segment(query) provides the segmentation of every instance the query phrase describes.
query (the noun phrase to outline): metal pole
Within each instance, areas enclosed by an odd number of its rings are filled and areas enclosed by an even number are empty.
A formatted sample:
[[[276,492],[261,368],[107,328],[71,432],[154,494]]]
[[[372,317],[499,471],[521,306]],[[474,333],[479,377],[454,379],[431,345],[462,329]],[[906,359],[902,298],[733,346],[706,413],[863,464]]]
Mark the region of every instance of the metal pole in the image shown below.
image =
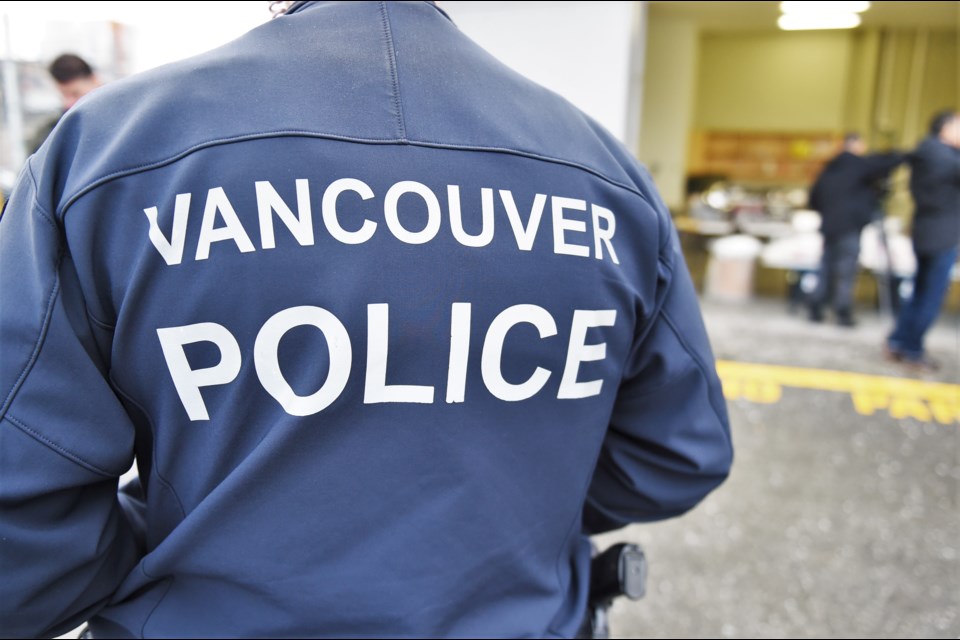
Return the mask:
[[[3,92],[5,103],[5,117],[9,139],[10,159],[13,170],[18,171],[25,160],[26,156],[24,148],[24,129],[17,69],[14,59],[12,47],[10,20],[9,15],[3,14],[3,20],[4,32],[6,45],[2,67],[3,85]]]
[[[639,148],[641,132],[641,126],[645,68],[648,12],[648,1],[633,2],[633,13],[630,38],[630,60],[628,66],[629,73],[628,84],[628,100],[626,117],[625,138],[626,146],[635,156],[639,157]]]

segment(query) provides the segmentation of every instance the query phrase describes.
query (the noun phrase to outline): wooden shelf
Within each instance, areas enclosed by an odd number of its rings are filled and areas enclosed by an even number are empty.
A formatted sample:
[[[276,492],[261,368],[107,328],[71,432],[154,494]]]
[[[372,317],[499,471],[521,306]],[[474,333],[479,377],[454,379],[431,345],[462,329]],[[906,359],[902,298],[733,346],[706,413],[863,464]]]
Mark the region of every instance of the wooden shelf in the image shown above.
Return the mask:
[[[842,140],[842,135],[835,132],[752,132],[730,131],[697,131],[691,135],[689,175],[715,174],[724,175],[735,181],[807,186],[814,180],[826,162],[836,154]]]

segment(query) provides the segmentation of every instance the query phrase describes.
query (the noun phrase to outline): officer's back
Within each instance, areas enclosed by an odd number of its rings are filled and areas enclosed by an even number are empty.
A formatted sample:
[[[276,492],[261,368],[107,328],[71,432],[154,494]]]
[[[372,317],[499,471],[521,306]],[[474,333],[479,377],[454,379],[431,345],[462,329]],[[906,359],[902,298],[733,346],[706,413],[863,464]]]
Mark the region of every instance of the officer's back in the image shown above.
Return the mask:
[[[71,112],[29,167],[0,229],[0,252],[7,295],[23,300],[20,311],[2,310],[5,459],[30,460],[2,470],[24,489],[3,492],[3,625],[17,635],[55,632],[92,616],[95,636],[573,635],[584,617],[589,549],[583,534],[680,514],[725,478],[731,455],[725,409],[696,302],[667,214],[641,169],[609,135],[565,101],[508,70],[470,41],[431,3],[309,3],[217,51],[109,86]],[[146,499],[114,501],[112,484],[135,454]],[[46,527],[42,543],[22,532]]]

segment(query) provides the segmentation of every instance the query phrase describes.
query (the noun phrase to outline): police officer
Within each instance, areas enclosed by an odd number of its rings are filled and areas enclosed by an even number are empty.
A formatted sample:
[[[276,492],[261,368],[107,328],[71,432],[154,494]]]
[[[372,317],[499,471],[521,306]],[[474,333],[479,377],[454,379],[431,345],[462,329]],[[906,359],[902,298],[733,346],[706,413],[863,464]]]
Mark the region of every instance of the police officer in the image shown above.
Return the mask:
[[[562,99],[507,69],[467,38],[432,2],[307,2],[222,48],[103,88],[66,114],[56,133],[27,164],[0,226],[0,336],[3,359],[0,374],[0,626],[7,635],[59,634],[88,619],[94,636],[573,636],[585,615],[590,534],[682,514],[724,480],[732,459],[726,410],[697,303],[668,215],[644,171],[608,133]],[[140,486],[117,493],[117,479],[135,460]]]

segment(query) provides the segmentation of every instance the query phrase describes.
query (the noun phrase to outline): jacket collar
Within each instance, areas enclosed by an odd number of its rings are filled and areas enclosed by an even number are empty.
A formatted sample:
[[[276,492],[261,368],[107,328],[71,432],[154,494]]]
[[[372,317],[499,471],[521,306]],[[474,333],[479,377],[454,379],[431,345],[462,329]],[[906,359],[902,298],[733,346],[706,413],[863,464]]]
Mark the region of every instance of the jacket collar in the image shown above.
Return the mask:
[[[301,1],[294,2],[282,15],[289,15],[300,11],[313,5],[324,4],[324,2],[299,0]],[[427,4],[431,6],[450,21],[453,22],[449,15],[433,1],[429,0],[423,0],[425,4]]]

